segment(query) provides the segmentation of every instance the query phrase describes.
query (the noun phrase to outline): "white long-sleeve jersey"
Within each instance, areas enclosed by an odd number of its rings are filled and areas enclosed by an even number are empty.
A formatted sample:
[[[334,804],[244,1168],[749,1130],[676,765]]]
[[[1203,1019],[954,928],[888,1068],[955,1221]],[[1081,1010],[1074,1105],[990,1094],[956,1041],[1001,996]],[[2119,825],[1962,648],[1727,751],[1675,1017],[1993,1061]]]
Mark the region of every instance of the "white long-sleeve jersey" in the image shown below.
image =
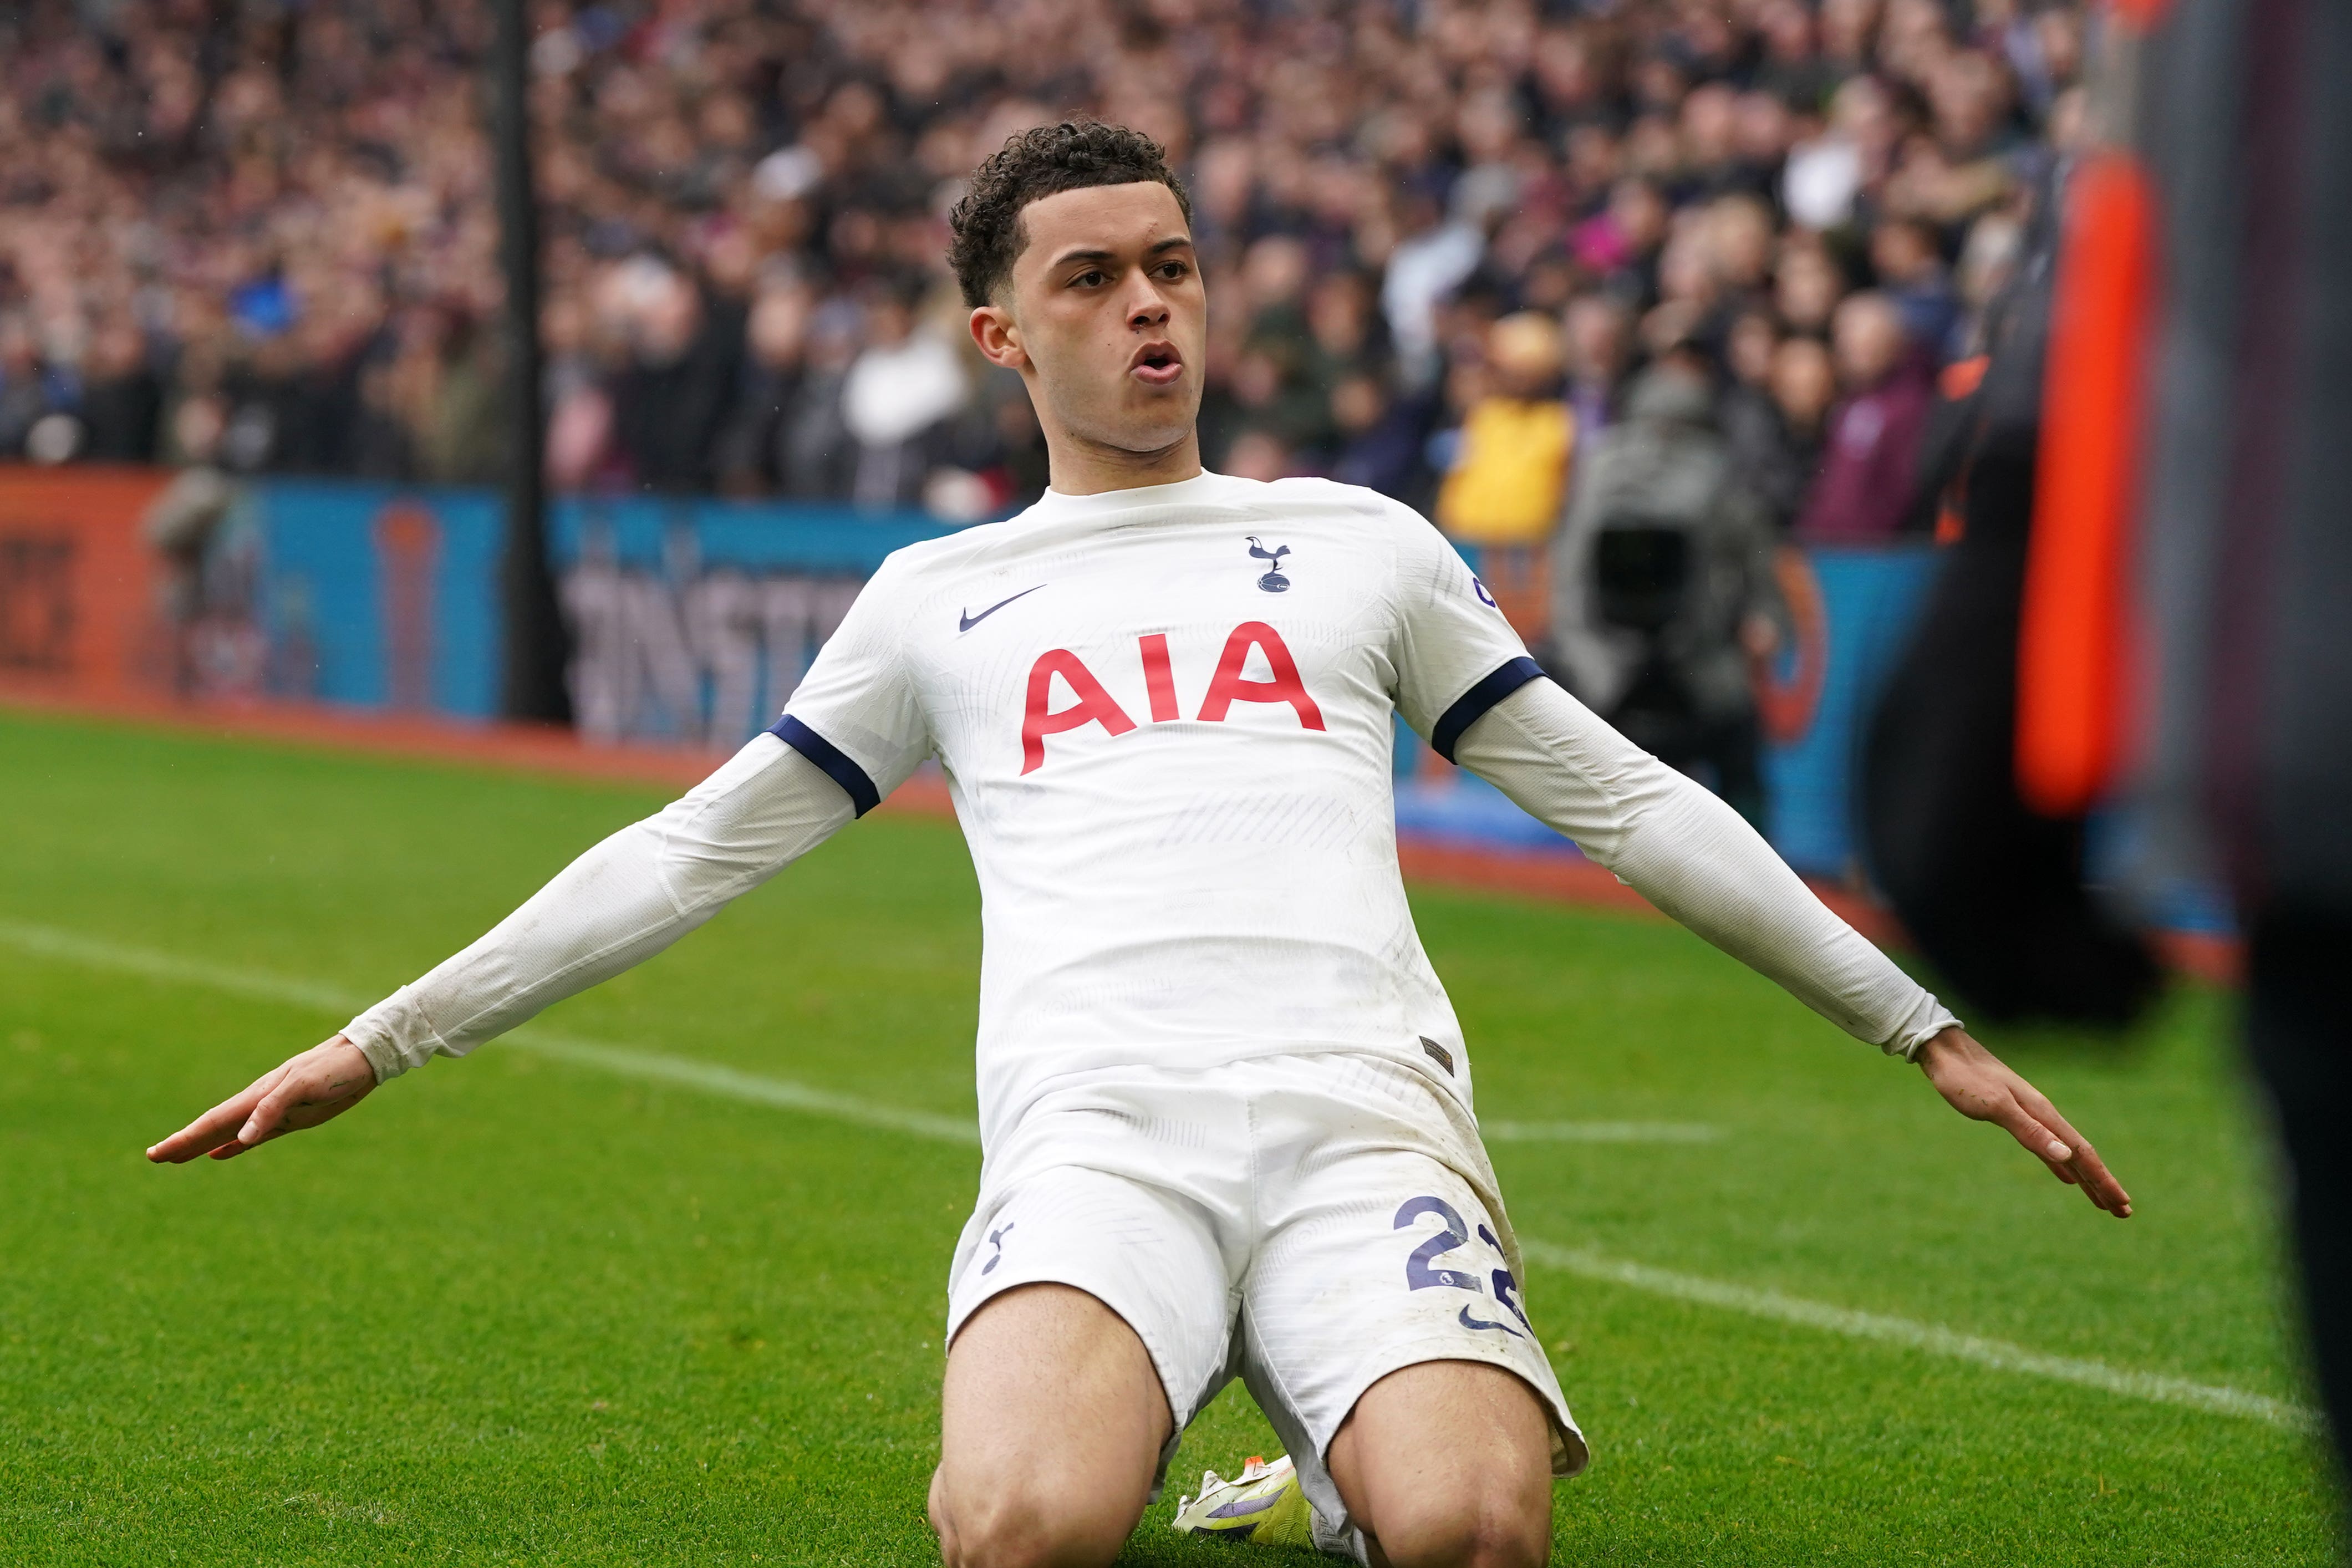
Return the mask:
[[[983,956],[977,1060],[984,1140],[1066,1074],[1129,1065],[1209,1067],[1254,1056],[1365,1052],[1434,1069],[1469,1103],[1469,1052],[1412,923],[1395,855],[1391,760],[1395,713],[1664,909],[1860,1038],[1906,1057],[1954,1018],[1820,902],[1734,812],[1625,740],[1540,674],[1482,585],[1424,520],[1372,492],[1311,479],[1265,484],[1206,474],[1180,483],[1080,498],[1051,494],[1018,517],[896,552],[868,584],[777,723],[680,801],[596,846],[481,940],[353,1021],[347,1032],[383,1078],[478,1044],[662,949],[879,801],[929,755],[942,763],[982,889]]]

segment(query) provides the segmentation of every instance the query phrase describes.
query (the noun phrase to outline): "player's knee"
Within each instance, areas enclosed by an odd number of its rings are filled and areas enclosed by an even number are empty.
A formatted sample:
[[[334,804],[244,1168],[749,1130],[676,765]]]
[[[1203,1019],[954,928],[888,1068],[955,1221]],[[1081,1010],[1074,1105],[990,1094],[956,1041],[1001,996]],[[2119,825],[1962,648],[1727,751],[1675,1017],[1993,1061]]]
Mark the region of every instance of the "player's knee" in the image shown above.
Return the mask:
[[[1104,1568],[1115,1559],[1131,1530],[1133,1521],[1111,1517],[1110,1510],[1090,1507],[1086,1500],[1016,1484],[978,1498],[950,1500],[935,1488],[930,1511],[933,1527],[940,1534],[944,1568]]]
[[[1508,1485],[1476,1486],[1453,1496],[1435,1495],[1382,1510],[1378,1540],[1392,1568],[1539,1568],[1548,1561],[1550,1538],[1549,1488],[1546,1486],[1539,1497]]]

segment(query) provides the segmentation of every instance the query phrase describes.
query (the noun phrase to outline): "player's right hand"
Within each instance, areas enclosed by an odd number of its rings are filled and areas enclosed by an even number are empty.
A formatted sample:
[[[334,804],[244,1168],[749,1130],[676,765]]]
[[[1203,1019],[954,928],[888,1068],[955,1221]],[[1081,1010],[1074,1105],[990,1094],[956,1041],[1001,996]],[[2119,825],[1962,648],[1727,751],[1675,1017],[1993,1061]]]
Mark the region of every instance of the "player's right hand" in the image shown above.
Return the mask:
[[[145,1152],[151,1162],[179,1163],[206,1153],[223,1161],[283,1134],[321,1124],[353,1106],[377,1085],[373,1071],[363,1054],[341,1034],[293,1058]]]

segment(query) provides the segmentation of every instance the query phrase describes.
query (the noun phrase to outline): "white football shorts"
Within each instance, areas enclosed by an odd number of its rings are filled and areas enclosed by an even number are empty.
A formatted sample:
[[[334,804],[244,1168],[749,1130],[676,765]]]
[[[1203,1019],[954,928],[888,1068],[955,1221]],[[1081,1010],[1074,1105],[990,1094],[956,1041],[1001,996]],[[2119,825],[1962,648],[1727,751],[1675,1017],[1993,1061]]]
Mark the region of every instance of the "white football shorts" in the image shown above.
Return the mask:
[[[1227,1382],[1238,1374],[1287,1448],[1316,1511],[1318,1538],[1345,1551],[1356,1534],[1323,1462],[1332,1437],[1360,1395],[1388,1372],[1437,1359],[1483,1362],[1511,1370],[1537,1392],[1552,1418],[1554,1473],[1580,1470],[1588,1452],[1527,1314],[1507,1226],[1475,1128],[1448,1092],[1412,1068],[1369,1055],[1265,1057],[1198,1072],[1141,1067],[1079,1075],[1051,1089],[1028,1109],[985,1164],[979,1200],[950,1266],[948,1339],[994,1293],[1039,1281],[1074,1286],[1103,1300],[1138,1333],[1155,1363],[1180,1432]]]

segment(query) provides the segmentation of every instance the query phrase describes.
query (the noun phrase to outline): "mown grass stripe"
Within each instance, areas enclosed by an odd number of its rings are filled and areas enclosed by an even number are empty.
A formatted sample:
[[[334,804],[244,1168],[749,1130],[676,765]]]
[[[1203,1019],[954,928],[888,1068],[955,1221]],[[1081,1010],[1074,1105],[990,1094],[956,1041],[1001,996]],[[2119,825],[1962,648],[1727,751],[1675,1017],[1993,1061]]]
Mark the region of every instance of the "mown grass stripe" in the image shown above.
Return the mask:
[[[2088,1387],[2119,1396],[2253,1420],[2305,1435],[2321,1431],[2321,1415],[2309,1407],[2239,1389],[2033,1351],[2026,1347],[1891,1315],[1859,1311],[1752,1287],[1667,1270],[1521,1237],[1522,1251],[1530,1262],[1588,1279],[1696,1304],[1853,1338],[1889,1343],[2003,1372]],[[969,1121],[884,1105],[787,1080],[737,1071],[723,1066],[599,1042],[527,1026],[504,1037],[507,1042],[557,1060],[935,1140],[977,1145],[978,1129]],[[372,1001],[331,986],[253,971],[207,963],[43,926],[0,920],[0,942],[31,954],[331,1014],[354,1012]],[[1501,1123],[1519,1127],[1680,1128],[1684,1135],[1663,1141],[1703,1141],[1687,1135],[1698,1123]],[[1633,1138],[1603,1136],[1594,1142],[1634,1142]]]

